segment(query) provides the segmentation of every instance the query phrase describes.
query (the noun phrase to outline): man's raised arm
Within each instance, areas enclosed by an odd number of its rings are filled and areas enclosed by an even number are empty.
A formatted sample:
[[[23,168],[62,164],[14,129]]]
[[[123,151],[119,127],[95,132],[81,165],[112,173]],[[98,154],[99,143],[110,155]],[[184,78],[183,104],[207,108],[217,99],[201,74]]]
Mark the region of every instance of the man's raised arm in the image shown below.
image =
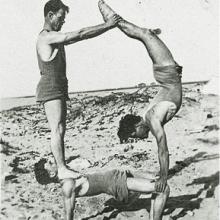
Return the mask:
[[[121,17],[117,15],[113,15],[108,21],[102,24],[94,26],[83,28],[79,30],[71,32],[64,33],[52,31],[47,34],[46,40],[48,44],[50,44],[63,43],[67,45],[70,44],[83,40],[95,37],[115,27],[117,23],[121,20]]]

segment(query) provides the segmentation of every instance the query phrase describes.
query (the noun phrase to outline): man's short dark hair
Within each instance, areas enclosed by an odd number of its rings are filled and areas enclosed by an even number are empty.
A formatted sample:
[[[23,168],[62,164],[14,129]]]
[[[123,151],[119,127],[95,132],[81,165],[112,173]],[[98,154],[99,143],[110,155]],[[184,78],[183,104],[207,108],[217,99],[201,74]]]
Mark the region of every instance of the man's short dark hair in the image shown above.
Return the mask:
[[[69,7],[64,4],[61,0],[51,0],[47,2],[44,7],[44,17],[46,17],[49,11],[51,11],[55,13],[61,9],[62,9],[66,12],[68,13],[69,11]]]
[[[119,123],[119,129],[117,134],[120,140],[120,143],[123,143],[123,141],[127,141],[128,139],[135,130],[136,130],[135,127],[136,124],[141,121],[141,117],[140,116],[136,116],[131,114],[128,114],[121,118],[121,119]]]

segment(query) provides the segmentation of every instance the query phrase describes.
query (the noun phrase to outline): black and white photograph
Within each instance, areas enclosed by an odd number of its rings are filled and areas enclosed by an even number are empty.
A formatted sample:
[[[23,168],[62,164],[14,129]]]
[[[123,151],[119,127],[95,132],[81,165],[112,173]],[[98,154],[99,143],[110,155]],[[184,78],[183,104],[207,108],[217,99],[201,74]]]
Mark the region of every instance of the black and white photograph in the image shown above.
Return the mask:
[[[219,0],[30,0],[22,0],[12,1],[2,0],[0,17],[2,30],[0,45],[0,119],[1,131],[0,144],[1,208],[0,219],[7,220],[219,220],[219,172],[220,168],[219,157],[219,90],[220,86],[219,75],[220,68],[219,45]]]

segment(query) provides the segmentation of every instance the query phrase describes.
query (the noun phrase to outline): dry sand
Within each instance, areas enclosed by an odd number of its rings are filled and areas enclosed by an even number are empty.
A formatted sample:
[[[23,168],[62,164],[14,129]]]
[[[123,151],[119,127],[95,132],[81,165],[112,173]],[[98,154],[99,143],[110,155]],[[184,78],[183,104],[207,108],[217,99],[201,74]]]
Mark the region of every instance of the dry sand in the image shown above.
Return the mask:
[[[171,188],[170,197],[166,206],[164,219],[193,220],[218,220],[219,168],[219,111],[218,106],[219,96],[205,95],[200,93],[201,85],[184,86],[184,95],[182,107],[176,116],[166,127],[170,157],[169,184]],[[28,105],[0,111],[2,133],[1,142],[1,211],[0,218],[12,220],[52,219],[63,220],[63,200],[60,185],[51,181],[44,173],[43,165],[51,174],[55,168],[50,149],[50,132],[42,106],[36,105]],[[157,146],[152,135],[146,140],[131,141],[125,144],[120,144],[117,135],[117,129],[120,118],[130,112],[143,112],[149,101],[154,95],[157,89],[150,88],[146,92],[140,91],[136,93],[117,93],[99,96],[92,94],[73,95],[68,105],[67,129],[65,142],[67,163],[72,166],[76,158],[81,161],[76,168],[83,173],[116,168],[138,170],[158,171],[159,167],[157,155]],[[148,219],[149,207],[149,196],[142,196],[132,205],[119,209],[113,199],[106,194],[94,197],[77,199],[75,215],[77,219],[94,219],[98,220],[105,219]],[[46,164],[41,158],[45,159]],[[38,175],[36,180],[36,171]]]

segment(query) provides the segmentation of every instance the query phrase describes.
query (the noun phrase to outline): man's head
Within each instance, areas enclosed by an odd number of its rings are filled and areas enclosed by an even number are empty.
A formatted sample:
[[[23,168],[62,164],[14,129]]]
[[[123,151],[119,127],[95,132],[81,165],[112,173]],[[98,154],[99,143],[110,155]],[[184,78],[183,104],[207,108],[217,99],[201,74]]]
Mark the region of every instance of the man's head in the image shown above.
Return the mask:
[[[44,7],[44,13],[45,21],[49,24],[53,31],[57,31],[61,30],[62,26],[65,22],[65,19],[66,13],[70,12],[69,11],[69,7],[64,4],[63,3],[61,0],[51,0],[47,2]]]
[[[120,143],[126,142],[127,141],[129,137],[134,138],[142,138],[140,139],[146,138],[148,137],[149,129],[142,119],[142,117],[133,115],[132,114],[128,114],[121,118],[121,119],[119,123],[119,129],[117,134],[120,140]]]

